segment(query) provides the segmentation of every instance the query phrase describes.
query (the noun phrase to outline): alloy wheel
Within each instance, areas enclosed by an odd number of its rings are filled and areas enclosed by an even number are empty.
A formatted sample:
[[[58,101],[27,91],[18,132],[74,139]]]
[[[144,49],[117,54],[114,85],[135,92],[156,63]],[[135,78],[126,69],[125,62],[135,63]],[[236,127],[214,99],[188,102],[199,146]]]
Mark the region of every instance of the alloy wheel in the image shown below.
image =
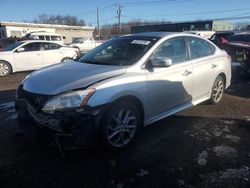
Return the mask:
[[[5,63],[1,63],[0,61],[0,76],[4,76],[9,74],[10,70],[9,66]]]
[[[134,110],[130,108],[122,108],[113,115],[110,120],[107,127],[107,139],[110,145],[117,148],[127,145],[133,138],[136,132],[137,126],[138,126],[138,122],[136,114]]]
[[[224,83],[222,79],[217,79],[215,83],[214,84],[213,90],[212,93],[213,91],[212,95],[213,99],[215,102],[219,102],[221,99],[223,95],[224,91]]]

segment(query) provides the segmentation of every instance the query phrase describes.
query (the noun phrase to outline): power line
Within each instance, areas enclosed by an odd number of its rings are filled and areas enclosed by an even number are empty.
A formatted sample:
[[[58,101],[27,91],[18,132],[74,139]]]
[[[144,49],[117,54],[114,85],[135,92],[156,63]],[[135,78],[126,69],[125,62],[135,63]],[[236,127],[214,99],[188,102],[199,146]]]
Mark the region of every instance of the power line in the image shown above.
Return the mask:
[[[150,17],[165,16],[173,16],[188,15],[206,14],[217,13],[232,12],[234,12],[246,10],[250,10],[250,6],[249,8],[235,9],[219,10],[214,11],[200,12],[189,12],[177,14],[170,14],[154,15],[140,15],[140,17]],[[127,16],[125,17],[129,17],[131,16]]]
[[[173,3],[186,2],[195,1],[193,0],[157,0],[155,1],[142,1],[127,3],[123,3],[124,5],[129,6],[138,6],[153,5],[166,4]]]

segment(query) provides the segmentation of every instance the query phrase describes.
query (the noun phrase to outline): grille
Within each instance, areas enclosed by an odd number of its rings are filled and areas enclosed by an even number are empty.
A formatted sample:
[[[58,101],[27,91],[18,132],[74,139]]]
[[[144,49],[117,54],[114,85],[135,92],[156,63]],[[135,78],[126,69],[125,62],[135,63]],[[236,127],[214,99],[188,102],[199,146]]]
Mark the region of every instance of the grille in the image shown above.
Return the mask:
[[[44,105],[52,96],[53,95],[48,95],[38,94],[26,91],[23,89],[23,85],[20,85],[17,91],[18,98],[21,98],[27,100],[27,102],[28,102],[37,110],[41,109]]]

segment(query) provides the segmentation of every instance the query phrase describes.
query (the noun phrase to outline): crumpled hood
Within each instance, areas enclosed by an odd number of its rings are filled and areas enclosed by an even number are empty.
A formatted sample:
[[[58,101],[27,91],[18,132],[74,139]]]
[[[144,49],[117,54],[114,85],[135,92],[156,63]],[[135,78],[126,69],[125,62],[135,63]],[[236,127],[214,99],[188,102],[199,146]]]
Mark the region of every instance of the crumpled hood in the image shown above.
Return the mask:
[[[23,86],[24,90],[34,93],[41,94],[51,95],[55,95],[69,90],[87,87],[92,84],[101,80],[120,75],[124,74],[126,70],[126,67],[116,66],[101,65],[89,64],[77,62],[71,61],[73,62],[61,63],[44,68],[34,72],[23,81]]]

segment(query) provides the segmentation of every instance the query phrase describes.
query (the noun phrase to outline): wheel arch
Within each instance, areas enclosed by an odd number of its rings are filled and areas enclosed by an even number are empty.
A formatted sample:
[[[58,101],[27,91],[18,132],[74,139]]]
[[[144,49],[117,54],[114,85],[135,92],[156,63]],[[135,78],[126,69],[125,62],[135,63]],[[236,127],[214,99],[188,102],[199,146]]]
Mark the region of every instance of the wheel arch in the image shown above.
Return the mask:
[[[136,106],[139,111],[139,112],[141,115],[141,126],[143,125],[144,121],[144,119],[145,113],[143,104],[139,98],[135,96],[131,95],[126,95],[128,96],[123,96],[115,100],[113,103],[116,103],[120,101],[126,101],[130,102]]]

